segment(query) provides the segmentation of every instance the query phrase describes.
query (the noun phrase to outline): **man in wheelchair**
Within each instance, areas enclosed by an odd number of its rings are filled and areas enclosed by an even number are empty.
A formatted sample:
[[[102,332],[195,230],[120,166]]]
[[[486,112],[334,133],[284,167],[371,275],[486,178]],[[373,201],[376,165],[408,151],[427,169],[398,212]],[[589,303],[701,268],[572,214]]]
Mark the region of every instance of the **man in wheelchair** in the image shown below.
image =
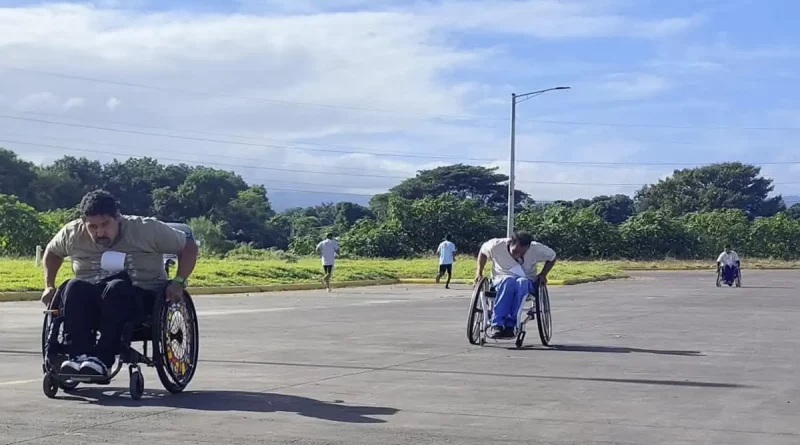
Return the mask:
[[[191,236],[153,218],[121,215],[115,198],[106,191],[93,191],[84,196],[80,204],[81,217],[65,225],[48,244],[44,252],[45,286],[41,301],[48,307],[56,292],[56,276],[66,256],[71,258],[75,277],[64,284],[60,299],[65,331],[70,340],[68,350],[69,359],[62,362],[59,372],[63,375],[79,375],[107,377],[122,341],[122,331],[125,324],[149,312],[159,294],[172,301],[180,301],[189,276],[195,267],[198,249]],[[177,254],[178,266],[175,278],[168,282],[163,260],[164,254]],[[92,331],[100,331],[99,341]]]
[[[717,266],[718,272],[721,268],[722,279],[724,283],[729,284],[735,280],[739,272],[741,266],[740,259],[736,251],[732,250],[730,245],[728,243],[717,259]]]
[[[528,295],[536,290],[539,282],[546,283],[548,274],[556,262],[556,253],[546,245],[533,241],[532,236],[525,232],[517,232],[510,238],[496,238],[488,241],[482,245],[478,256],[475,282],[478,283],[483,277],[483,271],[488,260],[492,260],[492,281],[496,291],[496,296],[488,333],[489,338],[499,338],[514,337],[514,331],[517,321],[517,314]],[[541,271],[537,275],[537,264],[541,261],[546,261]]]

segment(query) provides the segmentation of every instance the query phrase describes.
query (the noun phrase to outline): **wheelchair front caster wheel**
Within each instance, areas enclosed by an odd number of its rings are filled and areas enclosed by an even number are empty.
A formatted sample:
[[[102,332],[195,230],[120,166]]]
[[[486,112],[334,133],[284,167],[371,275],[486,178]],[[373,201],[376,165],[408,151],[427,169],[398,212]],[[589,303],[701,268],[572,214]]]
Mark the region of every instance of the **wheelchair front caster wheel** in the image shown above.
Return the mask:
[[[144,390],[144,378],[139,369],[132,367],[130,369],[130,395],[133,400],[139,400],[143,396]]]
[[[55,378],[50,374],[48,373],[43,376],[43,391],[45,395],[49,398],[55,398],[58,392],[59,388]]]
[[[518,334],[515,344],[517,348],[521,348],[523,344],[525,337],[526,333],[523,331]]]
[[[66,380],[68,381],[60,382],[58,383],[58,387],[63,390],[66,391],[70,391],[76,388],[79,384],[80,383],[72,380]]]

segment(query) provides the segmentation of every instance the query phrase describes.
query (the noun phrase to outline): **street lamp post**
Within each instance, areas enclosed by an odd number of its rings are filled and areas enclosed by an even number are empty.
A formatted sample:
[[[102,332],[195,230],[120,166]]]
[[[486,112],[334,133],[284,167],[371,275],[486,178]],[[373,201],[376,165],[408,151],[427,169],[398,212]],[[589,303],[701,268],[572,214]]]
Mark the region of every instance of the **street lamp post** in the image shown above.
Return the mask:
[[[547,92],[558,90],[565,90],[571,88],[561,86],[519,95],[512,93],[511,124],[511,140],[510,145],[508,199],[507,228],[507,236],[512,237],[514,230],[515,196],[515,132],[516,110],[516,105],[529,99]]]

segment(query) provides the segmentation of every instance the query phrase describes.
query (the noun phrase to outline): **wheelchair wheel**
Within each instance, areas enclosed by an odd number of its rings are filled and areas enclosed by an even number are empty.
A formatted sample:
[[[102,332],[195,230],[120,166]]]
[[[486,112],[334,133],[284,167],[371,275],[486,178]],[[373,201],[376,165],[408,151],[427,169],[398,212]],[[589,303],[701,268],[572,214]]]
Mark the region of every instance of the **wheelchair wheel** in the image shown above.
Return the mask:
[[[536,305],[536,313],[537,325],[541,342],[545,346],[549,346],[552,334],[551,317],[549,295],[546,285],[542,283],[543,284],[539,284],[538,296],[535,301]]]
[[[716,287],[721,287],[721,272],[718,268],[717,272],[716,283]]]
[[[741,270],[739,270],[736,277],[735,282],[736,287],[739,288],[741,287]]]
[[[184,291],[183,303],[168,305],[163,296],[159,297],[155,307],[152,326],[153,332],[153,357],[159,378],[166,390],[172,393],[180,393],[188,386],[197,368],[199,353],[199,338],[197,314],[191,296]]]
[[[483,312],[481,300],[483,291],[484,293],[489,287],[489,280],[485,277],[474,287],[473,295],[471,300],[469,313],[467,323],[467,338],[471,345],[483,345],[483,333],[484,329],[483,322]]]

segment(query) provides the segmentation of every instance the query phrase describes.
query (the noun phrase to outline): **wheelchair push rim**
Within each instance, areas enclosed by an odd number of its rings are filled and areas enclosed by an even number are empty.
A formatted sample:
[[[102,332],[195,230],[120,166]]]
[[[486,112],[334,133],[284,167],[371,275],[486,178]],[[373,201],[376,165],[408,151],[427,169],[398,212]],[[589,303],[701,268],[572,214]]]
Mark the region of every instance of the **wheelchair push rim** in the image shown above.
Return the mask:
[[[538,295],[535,300],[536,305],[537,325],[541,342],[545,346],[549,346],[552,336],[552,327],[550,306],[549,295],[547,287],[544,283],[539,283]]]
[[[159,301],[154,309],[153,338],[153,358],[157,365],[156,370],[164,388],[173,393],[178,393],[184,390],[190,383],[196,371],[199,357],[199,336],[197,315],[193,301],[190,295],[184,291],[183,303],[169,304],[165,301]]]
[[[484,328],[483,297],[483,293],[488,289],[487,284],[489,283],[488,279],[484,277],[474,288],[473,295],[471,300],[467,323],[467,337],[470,344],[477,345],[481,345],[485,342],[484,337]]]

